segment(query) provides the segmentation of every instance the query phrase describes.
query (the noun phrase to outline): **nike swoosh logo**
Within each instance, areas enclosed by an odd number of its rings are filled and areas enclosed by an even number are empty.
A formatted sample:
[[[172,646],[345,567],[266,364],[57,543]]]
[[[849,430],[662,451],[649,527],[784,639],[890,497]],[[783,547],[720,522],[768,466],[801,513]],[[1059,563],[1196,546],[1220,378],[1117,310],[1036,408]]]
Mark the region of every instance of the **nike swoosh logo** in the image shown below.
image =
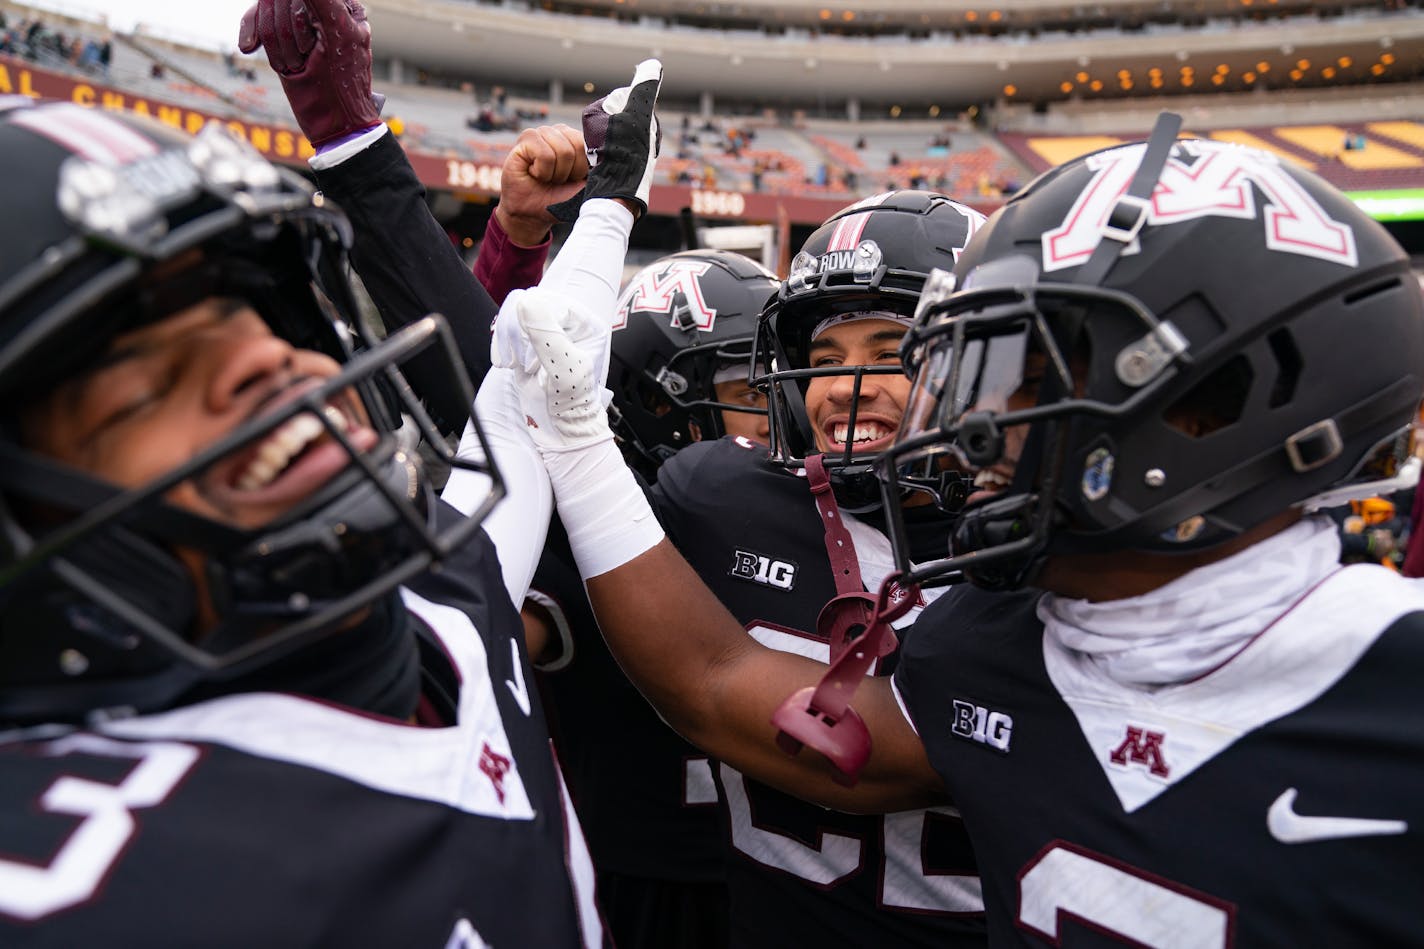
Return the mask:
[[[1290,787],[1274,801],[1268,811],[1267,822],[1269,833],[1281,843],[1292,844],[1344,838],[1404,834],[1408,828],[1406,821],[1342,817],[1302,816],[1293,809],[1298,790]]]
[[[522,712],[528,718],[531,714],[531,707],[530,696],[525,683],[517,642],[511,638],[512,662],[515,676],[513,680],[506,679],[505,684],[509,689]]]

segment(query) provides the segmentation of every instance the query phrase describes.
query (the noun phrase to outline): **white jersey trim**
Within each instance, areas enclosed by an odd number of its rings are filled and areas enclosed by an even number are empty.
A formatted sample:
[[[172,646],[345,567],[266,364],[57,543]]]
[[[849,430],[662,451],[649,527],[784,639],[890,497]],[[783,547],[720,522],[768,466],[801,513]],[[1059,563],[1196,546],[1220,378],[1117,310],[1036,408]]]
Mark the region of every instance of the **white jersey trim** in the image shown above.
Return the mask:
[[[1125,686],[1107,678],[1087,656],[1068,650],[1051,637],[1043,637],[1044,659],[1050,680],[1072,712],[1126,812],[1134,812],[1219,755],[1246,734],[1309,705],[1343,677],[1387,628],[1405,614],[1424,610],[1424,585],[1375,565],[1359,565],[1338,570],[1306,594],[1225,665],[1198,679],[1154,689]],[[1136,754],[1118,755],[1120,763],[1111,760],[1137,734]]]
[[[920,734],[912,716],[898,686],[895,675],[890,677],[892,692],[896,704],[905,720],[912,730],[917,736]]]
[[[532,820],[535,816],[496,703],[484,646],[468,615],[456,608],[434,604],[403,588],[404,604],[432,628],[456,665],[462,681],[456,727],[428,728],[376,718],[294,695],[267,693],[233,695],[162,713],[106,723],[98,731],[125,738],[201,741],[229,746],[249,754],[324,771],[380,791],[442,804],[473,814],[505,819]],[[510,764],[497,783],[479,764],[486,747]]]

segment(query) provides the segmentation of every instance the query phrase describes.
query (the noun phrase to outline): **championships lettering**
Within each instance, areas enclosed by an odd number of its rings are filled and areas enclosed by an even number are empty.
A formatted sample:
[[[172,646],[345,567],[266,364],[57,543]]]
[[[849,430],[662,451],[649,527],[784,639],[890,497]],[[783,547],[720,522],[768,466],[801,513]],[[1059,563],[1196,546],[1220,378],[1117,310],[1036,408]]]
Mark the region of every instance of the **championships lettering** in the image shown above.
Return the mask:
[[[11,57],[0,56],[0,94],[71,101],[82,106],[113,111],[125,111],[153,118],[176,129],[195,134],[211,122],[220,122],[268,158],[290,162],[303,161],[316,153],[307,139],[298,132],[277,127],[224,118],[200,111],[127,94],[99,85],[81,82],[57,73],[31,67]]]

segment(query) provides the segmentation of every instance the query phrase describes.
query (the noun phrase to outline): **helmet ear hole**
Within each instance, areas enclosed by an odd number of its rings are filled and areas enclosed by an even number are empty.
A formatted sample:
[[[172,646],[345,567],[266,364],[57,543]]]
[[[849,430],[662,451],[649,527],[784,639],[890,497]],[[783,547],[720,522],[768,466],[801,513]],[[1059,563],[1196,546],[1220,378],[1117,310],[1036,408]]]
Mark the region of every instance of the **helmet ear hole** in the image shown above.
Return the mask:
[[[1279,329],[1268,336],[1268,344],[1278,366],[1278,372],[1272,388],[1268,407],[1278,408],[1292,401],[1304,367],[1304,361],[1292,335],[1287,329]]]
[[[1178,399],[1164,412],[1163,417],[1167,424],[1193,438],[1201,438],[1223,429],[1239,421],[1243,415],[1254,377],[1250,362],[1244,355],[1237,355],[1203,379],[1189,391]]]

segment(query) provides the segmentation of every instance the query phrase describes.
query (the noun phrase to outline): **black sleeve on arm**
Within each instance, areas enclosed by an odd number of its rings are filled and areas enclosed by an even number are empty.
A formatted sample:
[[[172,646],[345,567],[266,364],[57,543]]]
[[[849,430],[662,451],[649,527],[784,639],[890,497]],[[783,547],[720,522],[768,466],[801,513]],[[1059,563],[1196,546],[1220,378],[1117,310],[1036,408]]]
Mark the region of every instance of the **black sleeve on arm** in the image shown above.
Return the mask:
[[[490,329],[498,309],[467,267],[424,201],[424,190],[395,137],[389,134],[337,166],[315,172],[319,186],[350,217],[355,235],[351,261],[375,303],[389,332],[436,312],[443,314],[450,324],[466,368],[476,389],[490,367]],[[447,433],[460,433],[472,407],[440,367],[442,360],[439,354],[428,349],[405,365],[404,372],[415,392],[424,400],[438,425]]]

